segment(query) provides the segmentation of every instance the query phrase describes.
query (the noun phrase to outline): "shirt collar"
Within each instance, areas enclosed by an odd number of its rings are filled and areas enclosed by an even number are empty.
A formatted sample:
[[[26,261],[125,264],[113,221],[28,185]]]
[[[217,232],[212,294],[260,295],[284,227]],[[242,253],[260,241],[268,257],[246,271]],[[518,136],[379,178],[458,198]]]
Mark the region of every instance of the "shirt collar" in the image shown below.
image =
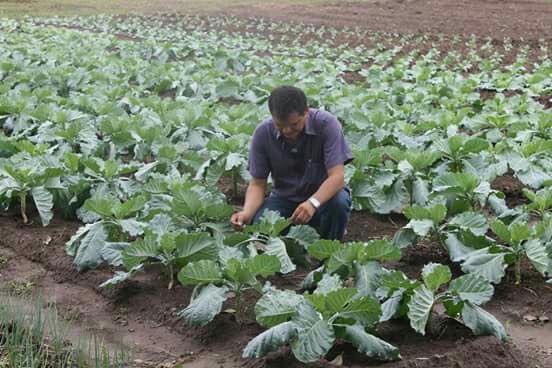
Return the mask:
[[[314,124],[313,120],[313,116],[312,109],[309,108],[308,114],[307,121],[305,125],[303,133],[307,135],[313,135],[313,136],[317,135],[317,133],[313,125]],[[277,140],[279,140],[283,139],[283,136],[280,131],[276,128],[275,131]]]

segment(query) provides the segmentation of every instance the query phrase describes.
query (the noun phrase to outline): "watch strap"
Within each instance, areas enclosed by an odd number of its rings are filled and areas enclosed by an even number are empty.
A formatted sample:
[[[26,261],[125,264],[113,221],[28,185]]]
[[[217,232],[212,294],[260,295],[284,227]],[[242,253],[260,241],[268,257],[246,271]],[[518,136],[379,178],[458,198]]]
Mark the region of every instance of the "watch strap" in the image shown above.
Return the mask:
[[[319,201],[313,196],[309,198],[308,201],[312,204],[315,209],[319,209],[320,205],[321,205]]]

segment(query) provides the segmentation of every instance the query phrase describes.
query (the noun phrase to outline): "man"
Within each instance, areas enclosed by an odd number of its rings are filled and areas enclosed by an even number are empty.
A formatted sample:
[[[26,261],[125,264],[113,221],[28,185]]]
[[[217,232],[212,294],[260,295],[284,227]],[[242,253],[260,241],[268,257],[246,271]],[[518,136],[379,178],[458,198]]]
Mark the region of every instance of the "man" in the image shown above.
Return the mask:
[[[231,222],[235,229],[240,229],[246,224],[258,221],[265,210],[273,210],[279,212],[282,217],[289,218],[295,224],[308,224],[316,228],[322,238],[342,240],[351,212],[351,197],[349,189],[345,187],[344,174],[344,166],[352,160],[351,151],[346,142],[340,124],[336,118],[328,112],[308,107],[306,97],[303,91],[291,86],[282,86],[273,90],[268,100],[269,109],[272,117],[262,122],[255,130],[251,143],[248,168],[252,178],[246,191],[245,202],[243,210],[232,215]],[[265,201],[268,174],[272,176],[272,192]]]

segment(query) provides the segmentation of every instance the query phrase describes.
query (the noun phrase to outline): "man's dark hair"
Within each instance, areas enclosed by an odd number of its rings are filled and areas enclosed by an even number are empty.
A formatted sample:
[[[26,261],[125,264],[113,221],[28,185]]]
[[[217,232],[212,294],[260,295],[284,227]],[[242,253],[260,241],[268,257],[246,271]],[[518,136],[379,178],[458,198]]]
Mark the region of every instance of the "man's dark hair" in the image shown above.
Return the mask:
[[[268,100],[269,109],[271,114],[279,119],[286,120],[293,111],[301,115],[307,110],[307,99],[305,94],[300,88],[285,85],[275,88],[271,93]]]

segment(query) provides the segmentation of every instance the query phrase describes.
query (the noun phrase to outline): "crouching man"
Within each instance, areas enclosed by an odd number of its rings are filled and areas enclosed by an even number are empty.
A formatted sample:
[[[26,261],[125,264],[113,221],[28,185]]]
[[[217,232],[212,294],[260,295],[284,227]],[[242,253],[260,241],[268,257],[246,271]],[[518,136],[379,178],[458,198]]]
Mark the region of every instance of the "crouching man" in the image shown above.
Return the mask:
[[[258,221],[266,209],[279,212],[282,217],[288,218],[295,224],[308,224],[316,229],[322,238],[342,240],[351,212],[351,194],[344,181],[344,166],[352,160],[352,153],[348,146],[337,118],[327,112],[308,107],[306,97],[303,91],[291,86],[282,86],[273,90],[268,100],[271,117],[262,122],[255,130],[251,143],[248,169],[252,177],[247,190],[243,210],[232,215],[231,222],[235,229],[240,229],[246,224]],[[267,180],[270,173],[272,180],[272,190],[269,196],[265,199]]]

